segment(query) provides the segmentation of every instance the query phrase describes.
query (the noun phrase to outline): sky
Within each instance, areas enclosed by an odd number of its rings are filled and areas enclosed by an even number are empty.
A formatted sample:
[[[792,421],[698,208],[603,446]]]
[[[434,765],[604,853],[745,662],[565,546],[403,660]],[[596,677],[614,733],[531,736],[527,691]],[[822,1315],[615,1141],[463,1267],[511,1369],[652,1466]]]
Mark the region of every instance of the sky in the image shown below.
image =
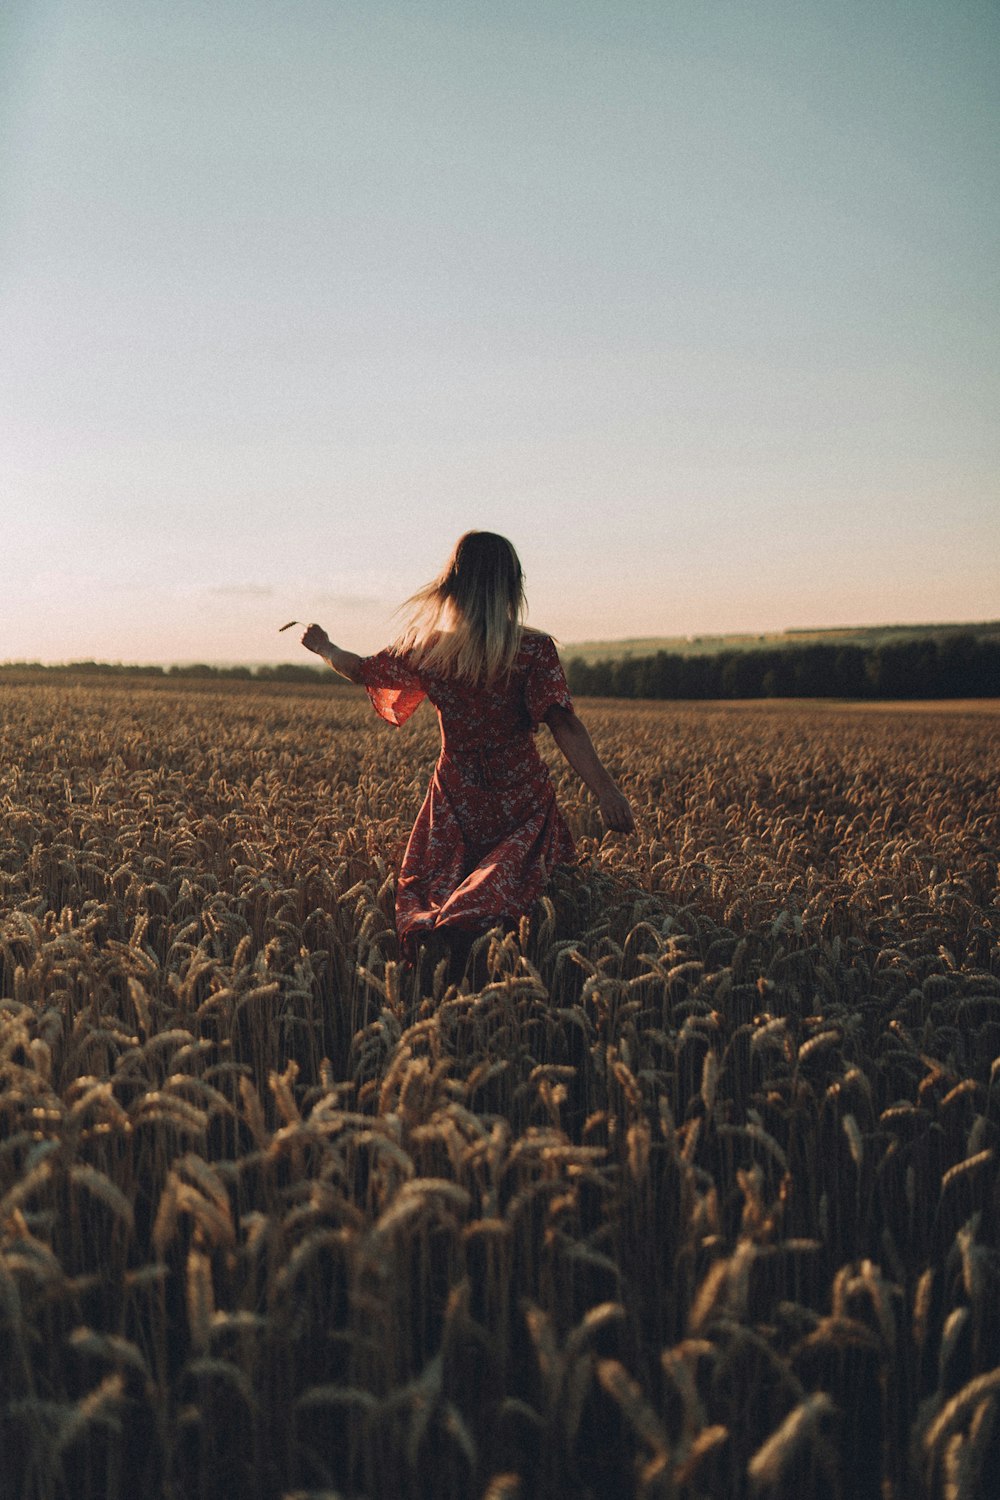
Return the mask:
[[[458,534],[476,527],[509,535],[524,562],[532,623],[564,640],[1000,618],[1000,5],[988,0],[318,0],[5,0],[0,26],[0,660],[267,661],[307,659],[286,619],[319,620],[337,644],[364,654],[391,638],[394,608],[440,569]]]

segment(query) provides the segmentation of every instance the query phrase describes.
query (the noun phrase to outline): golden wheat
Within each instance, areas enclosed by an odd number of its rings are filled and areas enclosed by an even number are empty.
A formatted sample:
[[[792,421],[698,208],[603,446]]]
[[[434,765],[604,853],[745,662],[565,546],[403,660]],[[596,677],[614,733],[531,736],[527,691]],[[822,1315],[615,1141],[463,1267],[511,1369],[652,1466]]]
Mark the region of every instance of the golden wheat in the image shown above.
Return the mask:
[[[392,935],[393,874],[435,753],[435,725],[421,715],[397,734],[373,722],[362,694],[325,685],[33,680],[0,685],[0,1500],[199,1496],[500,1497],[839,1495],[887,1500],[985,1494],[1000,1461],[1000,1185],[1000,908],[998,902],[1000,715],[990,713],[595,703],[587,714],[602,753],[640,813],[637,837],[612,842],[564,766],[552,767],[582,854],[518,928],[477,942],[465,979],[449,984],[446,962],[407,971]]]

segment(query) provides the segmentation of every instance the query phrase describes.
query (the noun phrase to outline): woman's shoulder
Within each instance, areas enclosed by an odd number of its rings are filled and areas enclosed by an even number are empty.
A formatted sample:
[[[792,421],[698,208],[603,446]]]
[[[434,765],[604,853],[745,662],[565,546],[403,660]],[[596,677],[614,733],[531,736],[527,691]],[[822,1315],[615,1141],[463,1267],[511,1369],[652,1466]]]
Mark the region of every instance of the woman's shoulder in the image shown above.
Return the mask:
[[[558,648],[554,637],[543,631],[525,627],[522,632],[520,647],[517,659],[522,669],[529,672],[550,671],[555,670],[560,664]]]
[[[534,657],[549,654],[557,650],[554,638],[548,633],[526,626],[522,627],[520,648],[521,652]]]
[[[390,663],[394,665],[402,665],[409,668],[414,665],[412,652],[408,648],[401,646],[399,642],[393,641],[370,655],[366,660],[382,663]]]

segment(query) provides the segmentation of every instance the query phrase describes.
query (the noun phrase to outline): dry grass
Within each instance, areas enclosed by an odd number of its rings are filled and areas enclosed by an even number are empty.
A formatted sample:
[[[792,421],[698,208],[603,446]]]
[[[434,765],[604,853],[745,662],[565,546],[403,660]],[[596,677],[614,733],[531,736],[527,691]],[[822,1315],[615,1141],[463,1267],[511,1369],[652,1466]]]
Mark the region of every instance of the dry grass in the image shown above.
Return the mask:
[[[991,712],[593,704],[587,722],[641,814],[636,839],[603,843],[594,807],[558,769],[560,792],[585,856],[513,936],[486,939],[462,985],[400,966],[392,928],[393,870],[436,750],[432,720],[388,731],[353,692],[256,684],[33,683],[0,684],[0,1498],[7,1500],[148,1496],[540,1497],[985,1497],[1000,1466],[1000,915],[997,880],[1000,717]]]

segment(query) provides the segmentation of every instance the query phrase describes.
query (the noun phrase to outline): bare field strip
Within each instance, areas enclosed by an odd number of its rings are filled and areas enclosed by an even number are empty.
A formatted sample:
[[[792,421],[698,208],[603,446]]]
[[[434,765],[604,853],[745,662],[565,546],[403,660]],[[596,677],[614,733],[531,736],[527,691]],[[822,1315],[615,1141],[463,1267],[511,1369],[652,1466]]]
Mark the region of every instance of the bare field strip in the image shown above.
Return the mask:
[[[639,812],[637,836],[612,842],[574,777],[551,761],[583,857],[513,935],[483,941],[473,984],[400,967],[392,929],[393,871],[436,753],[436,725],[426,709],[401,732],[375,722],[361,694],[324,685],[0,679],[0,1500],[159,1497],[441,1497],[921,1500],[993,1496],[1000,1465],[1000,713],[997,705],[583,704],[595,741]]]

